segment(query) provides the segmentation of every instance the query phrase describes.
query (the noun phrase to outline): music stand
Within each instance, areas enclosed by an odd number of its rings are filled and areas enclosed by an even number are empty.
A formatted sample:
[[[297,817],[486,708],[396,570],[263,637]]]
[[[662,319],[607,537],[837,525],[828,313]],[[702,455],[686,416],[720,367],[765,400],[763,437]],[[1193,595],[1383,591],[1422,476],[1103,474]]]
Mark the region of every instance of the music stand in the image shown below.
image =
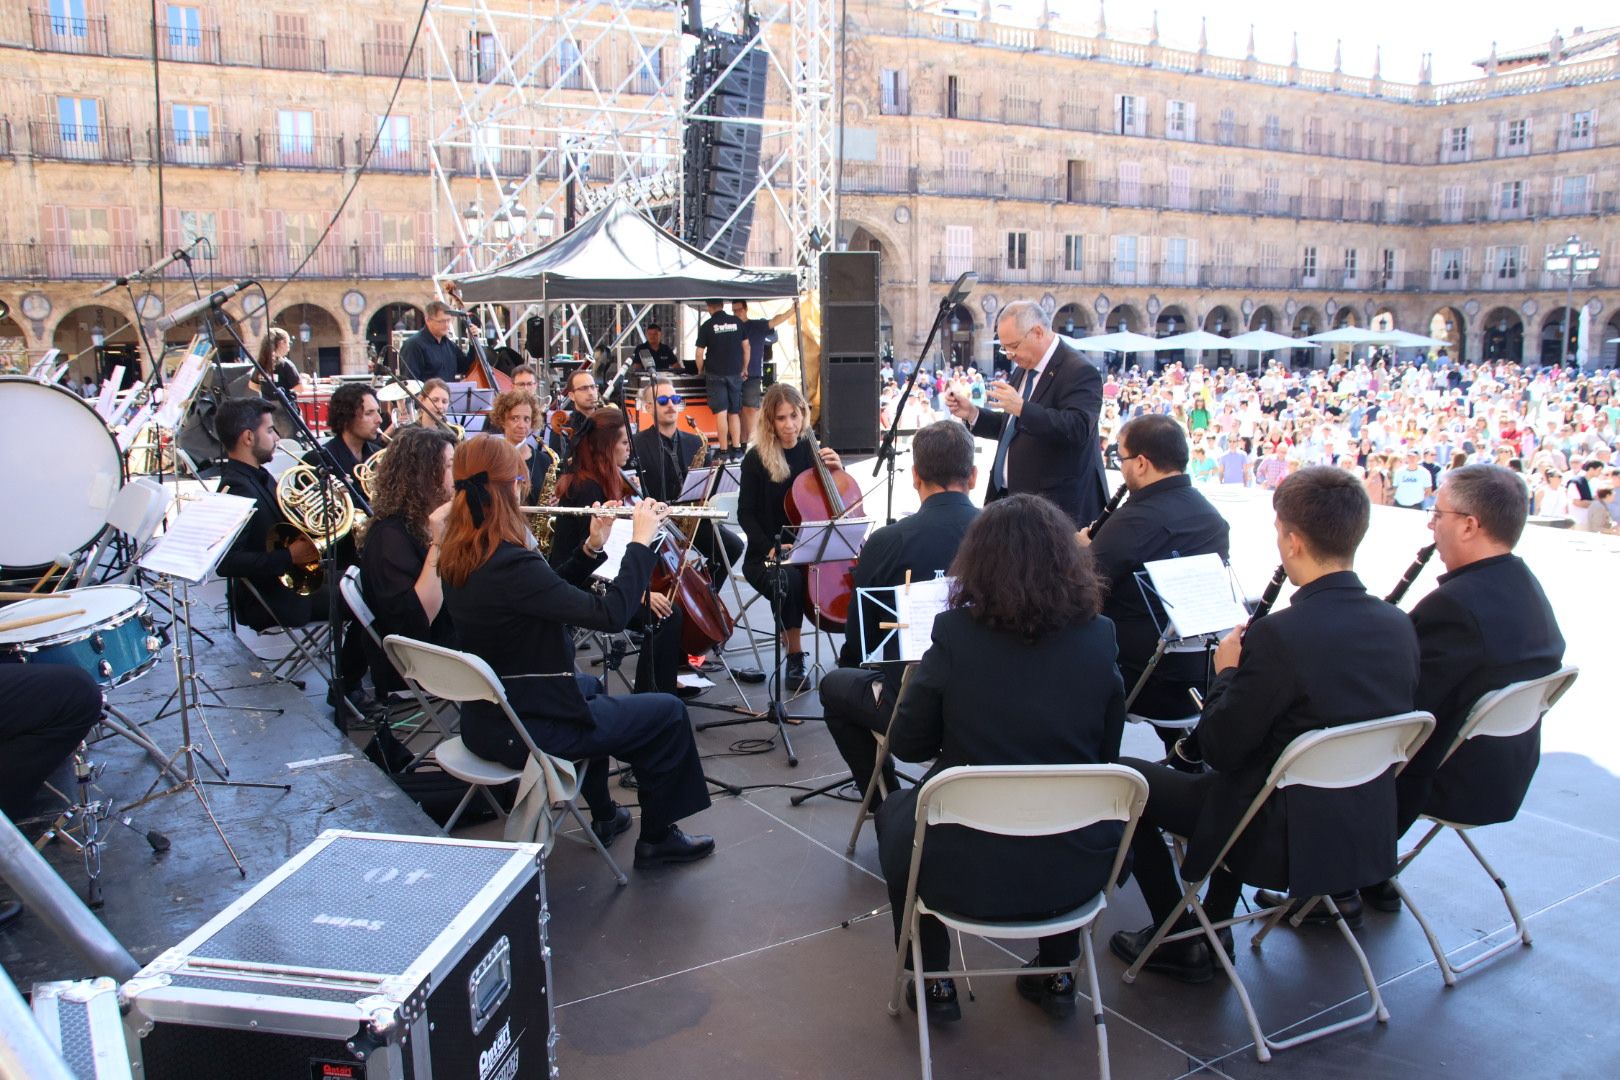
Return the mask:
[[[1168,651],[1174,643],[1199,640],[1198,651],[1208,651],[1221,634],[1242,622],[1247,617],[1229,567],[1214,553],[1148,562],[1133,575],[1149,612],[1160,632],[1154,652],[1125,701],[1127,713]]]
[[[781,603],[787,586],[781,568],[788,566],[802,566],[811,574],[823,563],[856,559],[870,523],[870,518],[844,518],[836,520],[805,522],[796,527],[783,527],[778,544],[776,558],[767,560],[767,564],[776,571],[772,576],[772,586],[777,596],[773,611],[776,632],[774,636],[774,679],[767,683],[769,698],[766,710],[757,714],[696,725],[698,731],[766,720],[775,723],[791,766],[797,766],[798,760],[787,731],[787,723],[817,718],[793,715],[787,711],[782,695],[782,635]],[[792,544],[784,559],[780,553],[783,544]],[[798,540],[790,539],[796,532]]]

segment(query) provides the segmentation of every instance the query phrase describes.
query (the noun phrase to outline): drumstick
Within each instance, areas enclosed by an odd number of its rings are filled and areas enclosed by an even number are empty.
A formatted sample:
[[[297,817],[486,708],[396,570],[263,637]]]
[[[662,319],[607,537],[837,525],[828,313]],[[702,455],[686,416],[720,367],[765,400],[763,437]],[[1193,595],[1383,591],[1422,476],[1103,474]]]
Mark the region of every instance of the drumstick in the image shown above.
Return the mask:
[[[57,556],[53,563],[30,591],[30,595],[38,595],[56,572],[66,569],[72,565],[72,557],[64,553]]]
[[[6,632],[68,617],[87,614],[85,609],[74,609],[54,613],[32,616],[0,623],[0,632]]]

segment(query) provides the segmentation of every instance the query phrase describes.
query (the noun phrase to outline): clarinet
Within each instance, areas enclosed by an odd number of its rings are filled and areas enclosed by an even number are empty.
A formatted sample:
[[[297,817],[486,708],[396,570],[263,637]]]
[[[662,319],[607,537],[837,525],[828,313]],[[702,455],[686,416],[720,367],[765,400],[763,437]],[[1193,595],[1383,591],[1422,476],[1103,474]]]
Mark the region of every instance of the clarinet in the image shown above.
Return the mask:
[[[1198,731],[1194,728],[1176,742],[1168,761],[1171,766],[1183,771],[1196,772],[1203,770],[1203,761],[1197,737]],[[1286,567],[1279,564],[1269,581],[1245,626],[1244,636],[1256,621],[1266,616],[1274,604],[1286,579]]]
[[[1128,494],[1128,485],[1122,482],[1117,488],[1099,515],[1090,525],[1087,530],[1087,539],[1094,539],[1101,527],[1118,508],[1124,500]]]
[[[1425,565],[1435,553],[1437,547],[1433,542],[1421,548],[1394,588],[1385,598],[1386,603],[1398,604],[1421,573]]]

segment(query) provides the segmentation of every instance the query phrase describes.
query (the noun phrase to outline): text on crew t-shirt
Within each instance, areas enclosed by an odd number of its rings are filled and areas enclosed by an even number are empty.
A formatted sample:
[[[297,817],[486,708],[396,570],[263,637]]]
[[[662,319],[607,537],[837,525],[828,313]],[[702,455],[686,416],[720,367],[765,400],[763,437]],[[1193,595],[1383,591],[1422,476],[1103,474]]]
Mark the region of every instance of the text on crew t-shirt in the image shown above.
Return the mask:
[[[696,339],[696,346],[705,349],[704,374],[732,377],[743,375],[742,360],[742,351],[744,332],[741,321],[729,314],[721,313],[712,316],[701,324]]]

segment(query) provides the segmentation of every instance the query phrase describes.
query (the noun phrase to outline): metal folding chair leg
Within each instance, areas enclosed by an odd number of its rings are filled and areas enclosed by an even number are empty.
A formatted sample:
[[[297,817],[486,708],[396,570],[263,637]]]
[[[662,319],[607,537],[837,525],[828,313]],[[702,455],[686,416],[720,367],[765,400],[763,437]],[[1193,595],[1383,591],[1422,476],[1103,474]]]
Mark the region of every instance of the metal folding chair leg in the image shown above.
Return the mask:
[[[1531,934],[1505,881],[1463,829],[1436,822],[1418,844],[1401,859],[1396,875],[1390,879],[1392,885],[1423,931],[1432,951],[1446,987],[1456,986],[1458,976],[1519,945],[1532,946]],[[1429,920],[1400,881],[1400,873],[1433,838],[1448,827],[1455,833],[1498,888],[1513,923],[1515,934],[1462,962],[1453,962],[1447,956]]]

